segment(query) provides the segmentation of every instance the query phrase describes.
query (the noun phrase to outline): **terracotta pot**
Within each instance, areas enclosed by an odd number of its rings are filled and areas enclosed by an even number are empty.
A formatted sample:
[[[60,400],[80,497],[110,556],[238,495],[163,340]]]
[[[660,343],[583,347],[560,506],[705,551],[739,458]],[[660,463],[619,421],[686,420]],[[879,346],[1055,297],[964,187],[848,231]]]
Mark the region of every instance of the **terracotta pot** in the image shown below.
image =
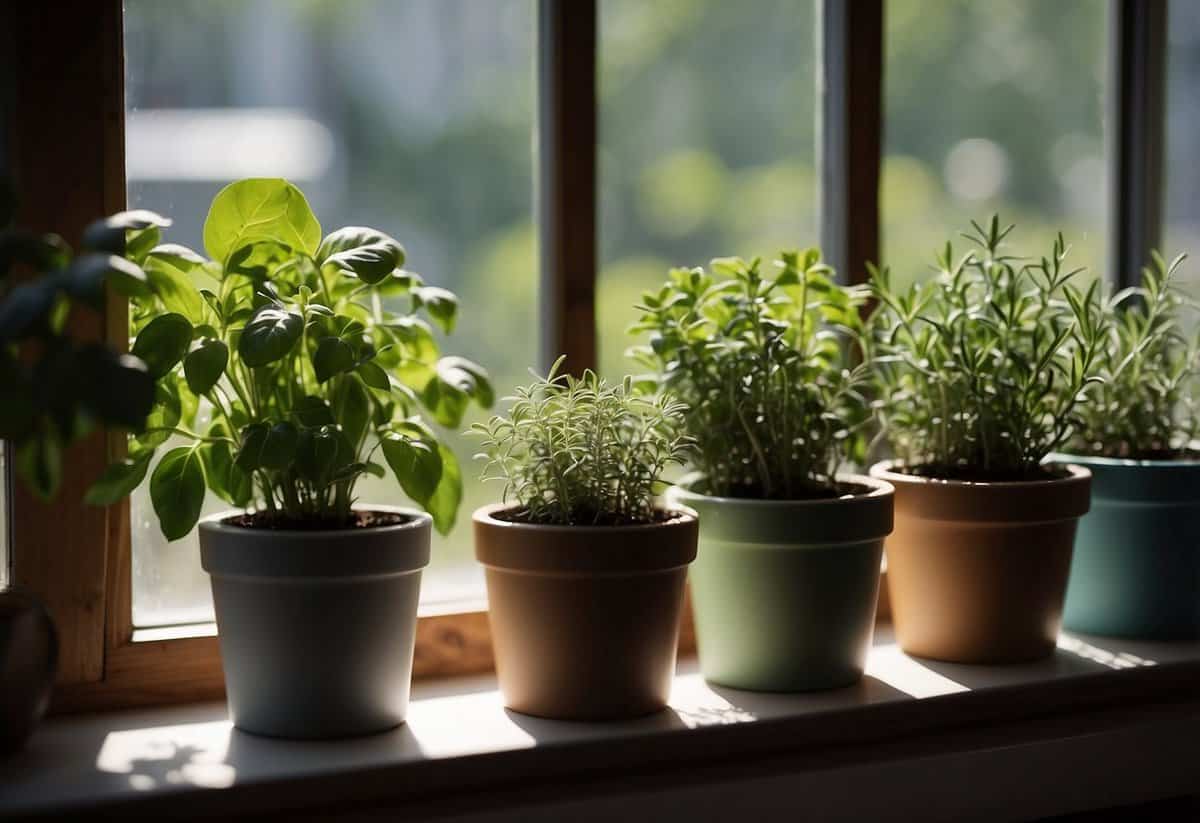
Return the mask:
[[[48,707],[57,667],[57,637],[52,619],[41,601],[26,591],[16,588],[0,589],[0,755],[22,748]]]
[[[668,498],[700,514],[700,552],[691,572],[693,606],[701,667],[705,677],[712,682],[743,689],[788,692],[838,688],[860,680],[873,636],[884,537],[892,530],[893,489],[886,481],[846,474],[838,480],[861,487],[860,493],[833,499],[782,501],[712,497],[681,487],[671,488]]]
[[[414,650],[421,571],[429,561],[431,517],[423,512],[384,506],[363,507],[405,516],[401,524],[327,531],[254,529],[224,522],[240,512],[226,512],[203,520],[199,527],[202,566],[210,575],[231,719],[240,730],[285,738],[334,738],[378,732],[400,725],[406,716]]]
[[[904,651],[917,656],[962,663],[997,663],[1033,660],[1052,654],[1060,626],[1077,522],[1089,509],[1091,473],[1076,465],[1065,465],[1066,477],[1025,482],[969,482],[924,478],[893,470],[893,463],[881,463],[871,468],[871,475],[895,486],[895,529],[885,542],[890,603],[897,640]]]
[[[473,516],[476,556],[485,569],[491,629],[498,678],[506,707],[521,713],[560,719],[597,720],[636,717],[663,709],[667,702],[674,673],[680,618],[688,564],[696,557],[697,515],[684,509],[668,522],[635,526],[546,526],[511,522],[494,516],[507,508],[501,504],[480,508]]]

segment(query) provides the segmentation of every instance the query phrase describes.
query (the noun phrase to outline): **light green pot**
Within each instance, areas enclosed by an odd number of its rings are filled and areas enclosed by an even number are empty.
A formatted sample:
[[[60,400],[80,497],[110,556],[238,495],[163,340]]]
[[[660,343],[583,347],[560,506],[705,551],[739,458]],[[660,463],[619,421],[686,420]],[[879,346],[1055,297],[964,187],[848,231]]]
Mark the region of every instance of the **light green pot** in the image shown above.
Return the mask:
[[[892,529],[894,487],[884,481],[848,474],[838,481],[865,487],[862,494],[827,500],[771,501],[710,497],[676,486],[667,494],[673,504],[694,509],[700,516],[699,550],[690,575],[700,663],[705,678],[715,683],[750,690],[786,692],[828,689],[850,685],[861,678],[873,635],[883,541]]]

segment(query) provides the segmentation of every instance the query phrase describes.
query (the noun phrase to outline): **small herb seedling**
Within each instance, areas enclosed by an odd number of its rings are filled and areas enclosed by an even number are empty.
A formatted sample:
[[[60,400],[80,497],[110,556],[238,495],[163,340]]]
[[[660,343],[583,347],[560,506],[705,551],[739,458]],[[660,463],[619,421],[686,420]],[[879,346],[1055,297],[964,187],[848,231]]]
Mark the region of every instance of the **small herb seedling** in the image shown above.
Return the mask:
[[[472,430],[482,438],[483,479],[503,482],[503,501],[513,501],[517,509],[510,516],[527,523],[578,525],[627,525],[656,522],[655,493],[666,467],[684,462],[692,441],[683,434],[684,405],[664,394],[650,399],[636,393],[630,377],[612,386],[589,370],[580,378],[558,373],[565,359],[560,357],[547,376],[516,390],[507,416],[495,416],[485,424],[476,424]]]

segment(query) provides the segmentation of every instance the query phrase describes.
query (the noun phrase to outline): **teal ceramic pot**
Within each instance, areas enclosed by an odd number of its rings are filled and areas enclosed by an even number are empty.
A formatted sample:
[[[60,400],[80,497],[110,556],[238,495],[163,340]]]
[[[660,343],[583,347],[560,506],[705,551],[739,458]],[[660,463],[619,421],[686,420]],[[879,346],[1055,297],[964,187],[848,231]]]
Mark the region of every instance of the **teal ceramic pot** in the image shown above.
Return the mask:
[[[1064,628],[1087,633],[1166,640],[1200,638],[1200,461],[1136,461],[1060,454],[1054,458],[1088,467],[1093,475],[1091,510],[1079,523],[1063,618]]]
[[[829,500],[771,501],[710,497],[676,486],[668,495],[674,505],[690,508],[700,515],[699,551],[690,573],[694,617],[701,668],[706,679],[718,684],[749,690],[787,692],[831,689],[859,681],[872,640],[878,593],[883,539],[892,531],[893,489],[888,482],[850,474],[838,480],[861,487],[863,493]]]

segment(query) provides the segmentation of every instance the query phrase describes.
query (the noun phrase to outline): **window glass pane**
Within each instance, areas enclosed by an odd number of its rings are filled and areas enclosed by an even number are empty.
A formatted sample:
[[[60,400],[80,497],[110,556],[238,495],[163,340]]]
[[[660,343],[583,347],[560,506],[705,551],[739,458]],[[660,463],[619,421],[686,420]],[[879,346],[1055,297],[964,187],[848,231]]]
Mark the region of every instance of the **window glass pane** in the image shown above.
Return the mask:
[[[1185,252],[1192,256],[1183,268],[1183,275],[1193,295],[1200,297],[1200,166],[1195,161],[1197,137],[1200,132],[1200,3],[1172,0],[1168,8],[1168,66],[1166,154],[1165,172],[1166,186],[1165,221],[1163,252],[1169,258]]]
[[[536,359],[536,276],[532,206],[532,159],[534,11],[532,0],[358,0],[255,0],[244,2],[126,0],[127,166],[130,206],[160,210],[176,219],[167,239],[201,249],[201,225],[212,196],[231,179],[247,176],[287,176],[304,189],[325,230],[355,224],[377,227],[397,237],[407,248],[410,268],[462,298],[457,328],[443,350],[475,359],[490,368],[501,393]],[[195,535],[170,546],[162,540],[144,486],[132,499],[135,624],[144,626],[212,619],[207,579],[200,569]],[[467,486],[458,526],[448,540],[435,537],[433,560],[422,590],[427,602],[482,596],[481,578],[472,559],[470,528],[471,509],[498,495],[496,487],[480,488],[468,438],[453,438]],[[398,484],[390,478],[358,486],[363,502],[404,503]],[[213,497],[205,512],[224,507]]]
[[[612,378],[636,367],[622,356],[630,341],[624,329],[633,321],[641,292],[662,283],[670,266],[706,265],[712,257],[733,255],[771,259],[783,248],[816,244],[814,3],[791,0],[693,0],[654,4],[639,0],[602,0],[600,7],[599,78],[600,110],[600,274],[598,286],[598,325],[601,371]]]
[[[885,9],[885,145],[881,192],[883,256],[898,283],[926,274],[935,249],[974,219],[983,221],[997,210],[1005,221],[1018,223],[1019,240],[1023,248],[1048,248],[1056,229],[1073,245],[1072,261],[1103,273],[1106,181],[1102,124],[1107,3],[1097,0],[1010,0],[889,0]]]

